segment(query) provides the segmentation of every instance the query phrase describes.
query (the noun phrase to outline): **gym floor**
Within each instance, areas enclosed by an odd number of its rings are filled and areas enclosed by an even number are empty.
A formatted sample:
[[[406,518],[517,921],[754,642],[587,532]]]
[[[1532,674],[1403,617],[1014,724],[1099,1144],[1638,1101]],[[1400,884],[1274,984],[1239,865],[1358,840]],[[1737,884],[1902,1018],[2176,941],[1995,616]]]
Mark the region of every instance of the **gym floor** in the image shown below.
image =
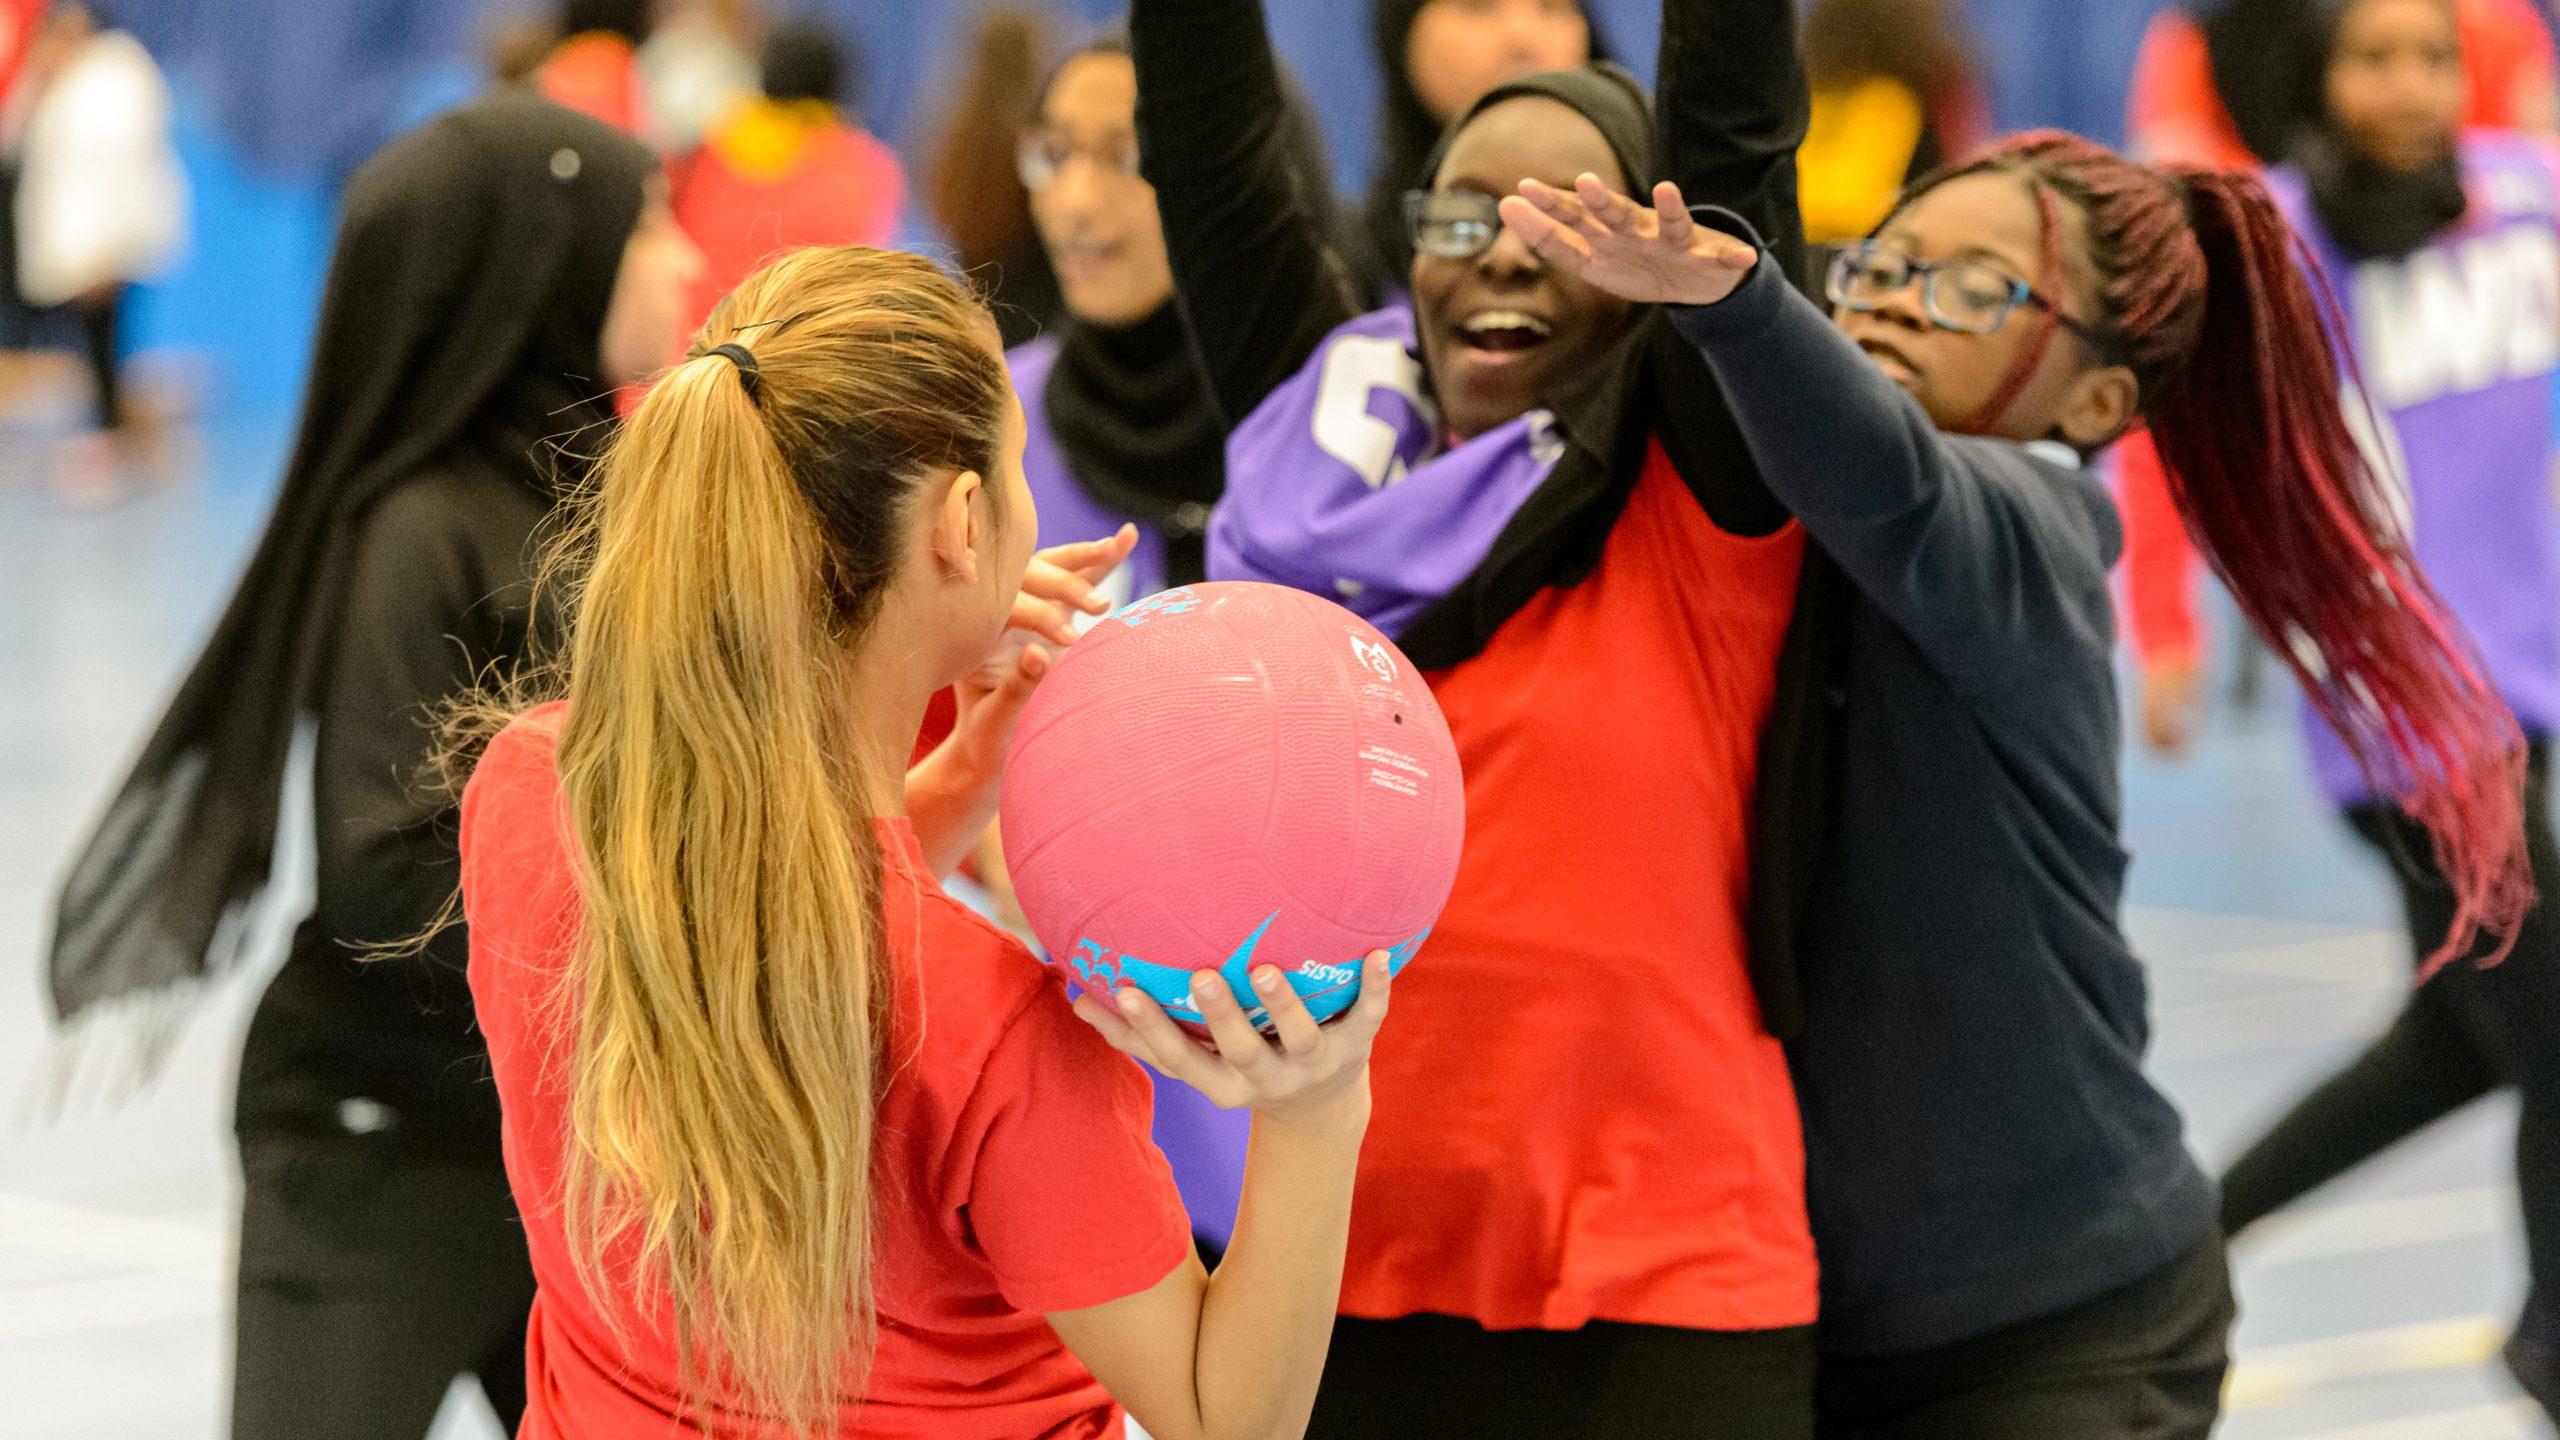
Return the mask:
[[[108,1053],[92,1052],[72,1093],[57,1096],[37,959],[52,895],[70,847],[140,740],[220,601],[259,519],[283,441],[279,419],[216,421],[127,487],[66,495],[49,481],[50,427],[23,420],[0,432],[0,1432],[77,1440],[213,1440],[222,1433],[227,1369],[228,1240],[237,1184],[226,1128],[232,1069],[254,983],[245,978],[202,993],[156,1085],[120,1106],[109,1104]],[[2386,885],[2308,789],[2287,696],[2224,712],[2204,752],[2182,768],[2131,761],[2132,929],[2154,970],[2155,1070],[2190,1116],[2194,1146],[2212,1164],[2227,1160],[2281,1107],[2381,1026],[2406,983],[2407,960]],[[2492,1100],[2424,1135],[2254,1235],[2237,1256],[2243,1312],[2225,1436],[2235,1440],[2504,1440],[2548,1434],[2496,1369],[2495,1355],[2522,1289],[2510,1170],[2512,1107]],[[480,1440],[495,1429],[475,1395],[456,1394],[440,1421],[437,1440]]]

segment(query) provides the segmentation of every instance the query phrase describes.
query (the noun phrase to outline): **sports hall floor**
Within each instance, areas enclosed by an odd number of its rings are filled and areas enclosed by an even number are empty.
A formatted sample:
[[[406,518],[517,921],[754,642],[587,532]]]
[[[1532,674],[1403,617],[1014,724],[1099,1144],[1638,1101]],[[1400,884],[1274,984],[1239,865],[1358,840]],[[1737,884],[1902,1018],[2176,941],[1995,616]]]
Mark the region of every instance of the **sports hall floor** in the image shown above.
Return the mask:
[[[67,500],[46,483],[42,425],[0,427],[0,1438],[210,1440],[220,1435],[226,1361],[227,1236],[237,1186],[225,1131],[231,1067],[252,986],[237,982],[207,995],[156,1089],[117,1110],[75,1093],[58,1123],[42,1120],[47,1053],[35,952],[66,849],[139,739],[226,587],[275,473],[278,423],[218,422],[128,494]],[[2133,930],[2153,965],[2157,1072],[2191,1117],[2195,1147],[2212,1163],[2224,1162],[2276,1108],[2370,1034],[2391,1011],[2407,970],[2384,885],[2309,794],[2281,698],[2249,714],[2223,713],[2206,752],[2183,769],[2132,762]],[[2512,1110],[2493,1101],[2403,1148],[2252,1241],[2237,1257],[2244,1311],[2226,1435],[2235,1440],[2500,1440],[2544,1433],[2494,1370],[2494,1353],[2522,1286],[2507,1160]],[[456,1397],[440,1420],[439,1440],[478,1440],[493,1430],[476,1397]]]

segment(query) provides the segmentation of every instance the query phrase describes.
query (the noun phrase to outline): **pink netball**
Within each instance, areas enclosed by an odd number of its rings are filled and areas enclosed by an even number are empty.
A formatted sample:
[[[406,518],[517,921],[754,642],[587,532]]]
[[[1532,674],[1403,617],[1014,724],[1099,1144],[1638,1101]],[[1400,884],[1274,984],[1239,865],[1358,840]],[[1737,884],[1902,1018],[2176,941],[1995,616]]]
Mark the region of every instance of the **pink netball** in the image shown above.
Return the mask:
[[[1341,1014],[1358,996],[1361,957],[1383,947],[1398,968],[1419,949],[1454,885],[1463,834],[1463,781],[1448,727],[1423,677],[1381,632],[1329,600],[1273,584],[1214,582],[1171,589],[1106,617],[1063,653],[1026,708],[1011,746],[1000,818],[1007,861],[1022,909],[1051,960],[1075,984],[1098,994],[1137,984],[1189,1030],[1203,1034],[1188,988],[1194,971],[1217,971],[1256,1023],[1265,1021],[1246,979],[1254,965],[1276,964],[1319,1021]]]

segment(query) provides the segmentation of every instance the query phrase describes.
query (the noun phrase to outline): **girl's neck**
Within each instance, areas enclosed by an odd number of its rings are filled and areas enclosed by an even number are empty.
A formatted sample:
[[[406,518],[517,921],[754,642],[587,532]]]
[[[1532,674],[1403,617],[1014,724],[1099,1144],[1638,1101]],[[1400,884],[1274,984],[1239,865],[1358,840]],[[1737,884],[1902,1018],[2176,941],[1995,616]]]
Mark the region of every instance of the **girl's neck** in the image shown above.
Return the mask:
[[[930,702],[939,688],[911,655],[892,653],[892,648],[866,643],[844,664],[845,734],[857,750],[862,773],[870,777],[879,792],[863,800],[868,813],[884,816],[904,815],[903,781]],[[875,636],[889,627],[874,624]]]

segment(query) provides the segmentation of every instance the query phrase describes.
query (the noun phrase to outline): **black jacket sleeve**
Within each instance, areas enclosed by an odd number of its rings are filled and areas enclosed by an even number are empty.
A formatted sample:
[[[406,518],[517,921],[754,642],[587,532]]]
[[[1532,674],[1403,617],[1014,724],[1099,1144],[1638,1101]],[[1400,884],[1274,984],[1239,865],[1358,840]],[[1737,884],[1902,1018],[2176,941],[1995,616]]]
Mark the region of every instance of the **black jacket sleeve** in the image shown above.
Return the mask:
[[[1795,159],[1809,126],[1810,100],[1797,44],[1797,16],[1793,0],[1665,0],[1658,62],[1656,119],[1660,174],[1680,186],[1689,203],[1721,206],[1741,214],[1790,275],[1800,272],[1804,240]]]
[[[1982,703],[2007,700],[2021,679],[2055,656],[2111,644],[2113,616],[2104,580],[2121,542],[2113,514],[2088,477],[2007,442],[1946,434],[1786,280],[1765,253],[1752,275],[1721,304],[1672,309],[1673,325],[1707,358],[1771,489],[1866,597],[1909,637],[1958,691]]]
[[[1142,173],[1155,189],[1178,294],[1229,430],[1311,357],[1324,334],[1359,314],[1350,267],[1335,250],[1322,203],[1306,195],[1287,160],[1283,85],[1259,0],[1132,0],[1129,23],[1139,93],[1137,115]]]
[[[1794,0],[1665,0],[1660,47],[1656,115],[1659,173],[1680,186],[1689,204],[1718,206],[1739,215],[1793,274],[1802,268],[1803,234],[1794,158],[1809,123],[1809,97],[1798,52]],[[1760,483],[1752,458],[1713,379],[1690,346],[1663,325],[1652,336],[1645,383],[1654,432],[1693,493],[1717,524],[1734,533],[1764,534],[1785,522],[1785,511]]]

